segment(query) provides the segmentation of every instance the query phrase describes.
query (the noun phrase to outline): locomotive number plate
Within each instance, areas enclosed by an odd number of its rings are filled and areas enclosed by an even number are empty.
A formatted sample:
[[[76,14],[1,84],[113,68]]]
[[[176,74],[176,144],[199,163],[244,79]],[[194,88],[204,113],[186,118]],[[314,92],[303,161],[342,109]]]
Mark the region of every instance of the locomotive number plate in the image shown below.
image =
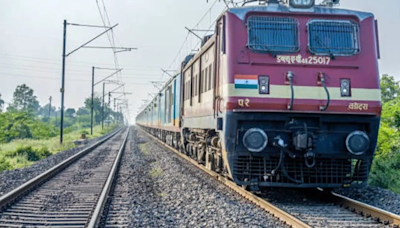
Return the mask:
[[[319,65],[329,65],[331,60],[331,58],[329,57],[316,56],[302,57],[301,55],[293,56],[289,56],[277,55],[277,63],[296,64],[300,64]]]

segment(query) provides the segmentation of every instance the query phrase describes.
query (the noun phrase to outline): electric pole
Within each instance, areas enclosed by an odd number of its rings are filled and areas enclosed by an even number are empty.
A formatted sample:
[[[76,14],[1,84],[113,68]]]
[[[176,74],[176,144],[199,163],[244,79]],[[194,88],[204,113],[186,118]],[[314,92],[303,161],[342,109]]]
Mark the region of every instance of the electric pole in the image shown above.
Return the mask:
[[[64,100],[65,82],[65,67],[66,49],[66,38],[67,22],[68,21],[64,20],[63,40],[63,46],[62,65],[62,76],[61,91],[60,89],[61,95],[61,111],[60,130],[60,144],[64,143],[63,142],[63,131],[64,113]]]
[[[103,82],[103,92],[102,107],[102,116],[101,114],[102,120],[102,129],[104,129],[104,109],[105,101],[104,103],[105,93],[105,82]]]
[[[95,68],[93,65],[92,70],[92,82],[91,91],[92,89],[91,94],[91,135],[93,135],[93,118],[94,102],[94,74]]]
[[[51,117],[51,113],[52,103],[52,96],[50,96],[49,101],[50,105],[49,106],[49,119]]]
[[[112,109],[110,108],[111,106],[110,107],[111,101],[111,92],[109,92],[108,107],[110,111]],[[110,124],[109,116],[110,118],[110,114],[109,112],[107,116],[108,122],[108,128]]]
[[[96,48],[100,49],[109,48],[115,48],[113,47],[88,47],[87,45],[101,36],[116,27],[118,24],[115,25],[111,27],[101,26],[88,25],[69,23],[68,24],[66,20],[64,20],[63,27],[63,45],[62,66],[62,73],[61,90],[60,88],[61,96],[61,106],[60,127],[60,144],[64,143],[63,142],[63,137],[64,115],[64,105],[65,83],[65,65],[66,57],[67,57],[74,53],[82,48]],[[101,33],[85,43],[67,54],[66,53],[66,43],[67,29],[67,25],[76,26],[81,26],[97,28],[106,28],[106,30]],[[135,48],[128,48],[118,47],[117,49],[123,51],[128,50],[132,50]]]

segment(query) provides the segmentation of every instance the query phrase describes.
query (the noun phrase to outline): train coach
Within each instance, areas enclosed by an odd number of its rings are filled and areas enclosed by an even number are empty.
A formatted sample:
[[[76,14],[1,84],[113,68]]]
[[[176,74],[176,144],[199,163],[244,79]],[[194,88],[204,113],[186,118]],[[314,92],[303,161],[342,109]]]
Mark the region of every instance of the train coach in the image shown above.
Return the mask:
[[[313,0],[291,0],[287,3],[275,0],[269,0],[267,5],[247,5],[226,10],[216,21],[215,34],[205,37],[198,53],[189,56],[182,62],[181,69],[166,84],[154,99],[136,118],[137,125],[211,169],[227,176],[240,185],[249,186],[255,190],[261,187],[290,187],[313,188],[361,187],[366,185],[377,141],[381,110],[381,99],[378,66],[379,50],[377,24],[373,14],[331,7],[339,1],[328,0],[317,6]]]

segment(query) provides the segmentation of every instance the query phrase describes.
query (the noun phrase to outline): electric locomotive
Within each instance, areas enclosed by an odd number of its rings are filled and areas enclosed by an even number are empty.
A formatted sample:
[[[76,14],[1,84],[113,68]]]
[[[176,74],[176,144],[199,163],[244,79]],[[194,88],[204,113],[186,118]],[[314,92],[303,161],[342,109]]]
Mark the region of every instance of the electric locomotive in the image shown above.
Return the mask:
[[[224,174],[238,184],[256,189],[260,187],[289,187],[312,188],[362,187],[366,185],[377,141],[381,109],[381,99],[378,66],[379,50],[377,24],[373,14],[332,7],[338,0],[326,0],[323,5],[316,5],[314,0],[294,0],[286,1],[268,0],[266,5],[247,5],[229,9],[216,20],[215,35],[205,37],[198,53],[188,56],[182,63],[181,69],[164,87],[152,102],[137,116],[136,123],[169,144],[202,163],[208,168]]]

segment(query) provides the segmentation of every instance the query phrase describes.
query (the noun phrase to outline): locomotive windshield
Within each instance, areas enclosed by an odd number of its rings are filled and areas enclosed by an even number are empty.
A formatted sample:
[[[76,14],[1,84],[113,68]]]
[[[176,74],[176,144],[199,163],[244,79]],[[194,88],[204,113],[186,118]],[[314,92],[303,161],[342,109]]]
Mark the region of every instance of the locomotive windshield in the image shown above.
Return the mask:
[[[315,20],[308,23],[309,39],[309,49],[311,53],[316,54],[337,55],[341,55],[345,56],[357,54],[359,50],[358,43],[358,30],[357,26],[349,21]]]
[[[248,46],[250,50],[257,52],[269,53],[274,52],[287,53],[296,52],[299,50],[298,27],[298,20],[291,18],[275,17],[253,16],[248,19],[247,23],[248,33]]]

